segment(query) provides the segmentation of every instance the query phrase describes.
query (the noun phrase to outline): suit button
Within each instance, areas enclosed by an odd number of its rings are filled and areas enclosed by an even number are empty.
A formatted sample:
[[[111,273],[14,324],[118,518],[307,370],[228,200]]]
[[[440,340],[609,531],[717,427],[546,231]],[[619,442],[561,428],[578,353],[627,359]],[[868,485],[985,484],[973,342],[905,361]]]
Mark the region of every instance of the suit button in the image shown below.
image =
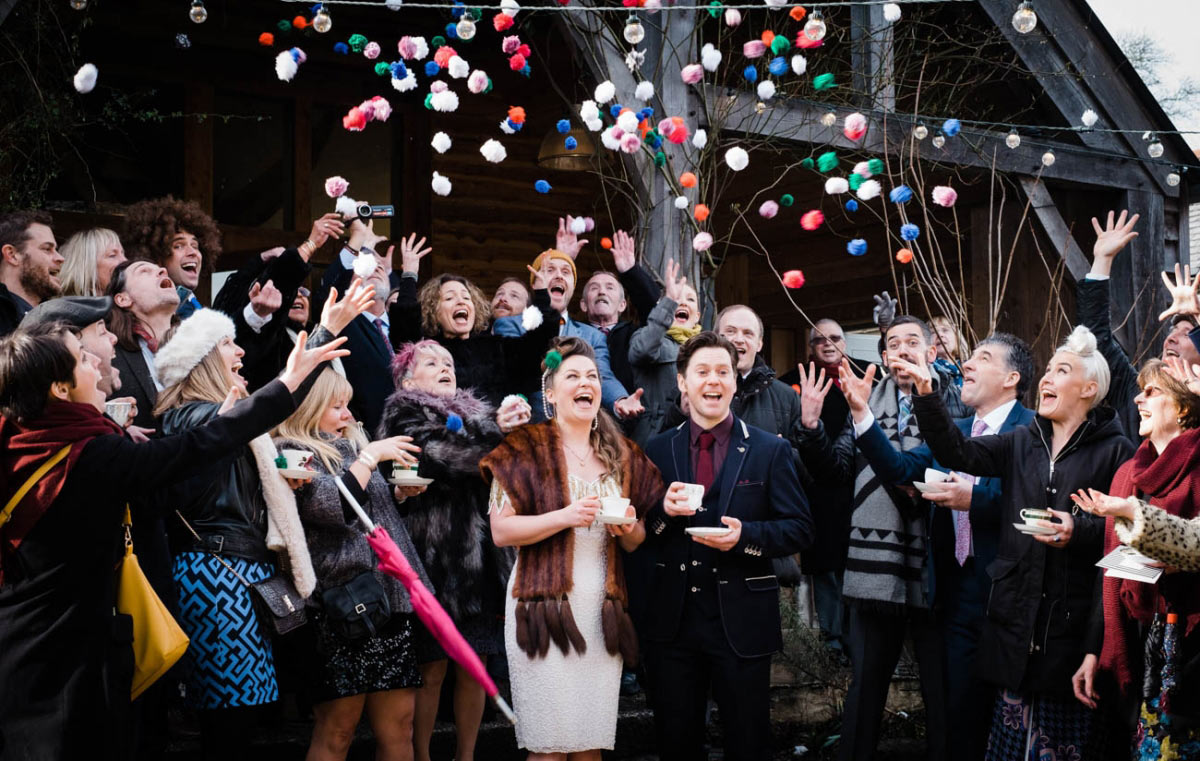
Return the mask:
[[[699,561],[694,560],[692,561],[691,562],[692,566],[698,566],[700,565]]]
[[[681,563],[680,568],[681,571],[685,571],[686,569],[686,564]]]
[[[696,586],[692,586],[691,588],[691,592],[696,593],[694,592],[698,592],[698,588]]]

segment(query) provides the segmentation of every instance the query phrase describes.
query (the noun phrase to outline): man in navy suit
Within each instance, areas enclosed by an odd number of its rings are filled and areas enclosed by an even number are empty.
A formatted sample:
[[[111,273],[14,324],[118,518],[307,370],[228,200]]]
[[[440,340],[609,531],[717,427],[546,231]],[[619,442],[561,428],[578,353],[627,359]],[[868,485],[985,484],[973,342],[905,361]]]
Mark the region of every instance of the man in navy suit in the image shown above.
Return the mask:
[[[770,759],[769,678],[771,655],[782,648],[778,582],[770,558],[789,556],[810,546],[813,525],[788,441],[748,425],[729,412],[737,380],[737,351],[728,340],[712,332],[701,332],[679,350],[676,380],[688,404],[690,420],[648,441],[646,452],[670,485],[662,504],[649,510],[646,519],[648,541],[656,545],[657,559],[650,591],[646,628],[647,664],[660,756],[663,761],[706,759],[704,737],[706,705],[710,688],[719,708],[727,761]],[[699,508],[690,506],[685,483],[705,486]],[[685,532],[688,528],[729,529],[722,535],[695,536]]]
[[[921,495],[935,505],[929,523],[933,597],[946,646],[947,704],[952,709],[948,745],[966,759],[982,759],[985,751],[995,693],[971,674],[991,584],[987,568],[996,557],[1000,527],[1003,483],[1000,478],[978,478],[953,472],[949,481],[935,484]],[[1035,414],[1019,402],[1033,381],[1034,368],[1029,347],[1016,336],[997,332],[980,343],[963,367],[962,403],[974,408],[976,414],[956,420],[964,435],[975,436],[996,434],[1029,424]],[[925,480],[925,468],[947,471],[936,462],[927,444],[905,452],[894,449],[866,406],[848,398],[858,447],[881,479],[898,485]]]

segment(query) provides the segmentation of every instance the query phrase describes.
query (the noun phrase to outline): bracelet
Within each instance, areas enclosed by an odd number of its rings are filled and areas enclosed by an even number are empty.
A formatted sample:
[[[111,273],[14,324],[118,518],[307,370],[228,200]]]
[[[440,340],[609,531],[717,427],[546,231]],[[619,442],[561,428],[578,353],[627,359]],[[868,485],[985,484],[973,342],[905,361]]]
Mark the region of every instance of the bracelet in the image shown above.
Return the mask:
[[[363,465],[369,470],[374,471],[378,465],[378,460],[365,450],[359,453],[357,461]]]
[[[317,248],[315,244],[311,239],[307,239],[298,246],[298,251],[303,252],[307,247],[308,255],[310,256],[314,253]]]

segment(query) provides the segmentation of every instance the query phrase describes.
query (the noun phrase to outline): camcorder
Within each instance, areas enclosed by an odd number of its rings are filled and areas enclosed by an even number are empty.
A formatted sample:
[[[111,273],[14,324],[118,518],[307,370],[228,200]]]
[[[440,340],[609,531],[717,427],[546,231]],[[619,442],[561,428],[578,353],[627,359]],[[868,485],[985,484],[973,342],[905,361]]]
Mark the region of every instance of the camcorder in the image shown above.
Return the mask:
[[[395,216],[395,210],[393,205],[374,205],[364,202],[358,203],[355,208],[357,217],[362,220],[378,218],[390,218]]]

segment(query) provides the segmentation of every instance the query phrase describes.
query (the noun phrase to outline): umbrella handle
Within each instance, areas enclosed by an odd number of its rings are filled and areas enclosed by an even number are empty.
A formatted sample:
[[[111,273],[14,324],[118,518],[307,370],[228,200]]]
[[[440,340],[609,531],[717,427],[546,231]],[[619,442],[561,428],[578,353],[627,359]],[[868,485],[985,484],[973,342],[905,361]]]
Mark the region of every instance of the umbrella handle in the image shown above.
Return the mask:
[[[334,480],[339,490],[365,527],[367,533],[371,533],[375,530],[376,526],[344,483],[340,477],[335,477]]]
[[[517,722],[515,715],[508,704],[499,693],[492,696],[492,699],[496,707],[510,723],[515,726]]]

